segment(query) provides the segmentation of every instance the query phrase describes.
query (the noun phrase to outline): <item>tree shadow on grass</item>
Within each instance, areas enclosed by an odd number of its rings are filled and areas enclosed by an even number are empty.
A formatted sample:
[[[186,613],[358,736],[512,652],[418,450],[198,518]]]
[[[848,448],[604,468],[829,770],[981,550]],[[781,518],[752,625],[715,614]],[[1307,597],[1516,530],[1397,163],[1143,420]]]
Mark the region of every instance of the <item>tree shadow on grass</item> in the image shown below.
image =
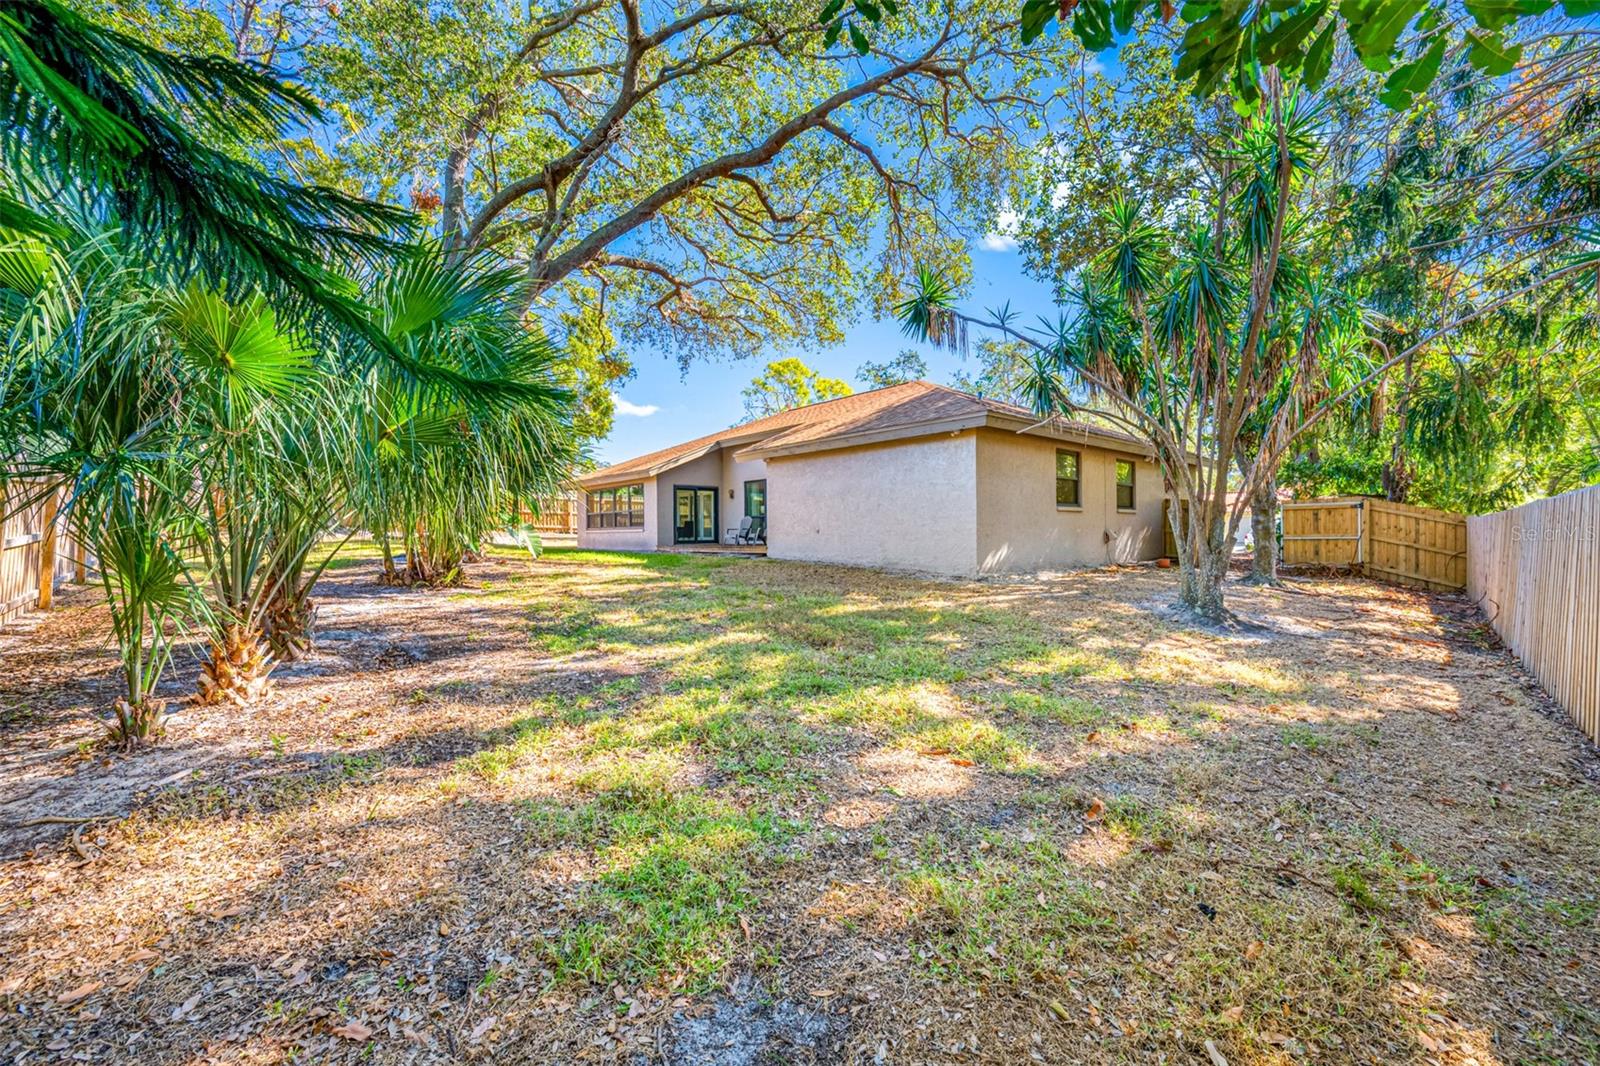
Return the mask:
[[[355,1058],[365,1046],[328,1031],[344,1019],[374,1023],[374,1058],[400,1061],[414,1047],[376,1024],[437,993],[444,1014],[420,1013],[432,1053],[462,1055],[482,1018],[497,1016],[496,1046],[559,1062],[621,1013],[600,986],[639,996],[654,978],[704,1003],[719,982],[748,973],[760,994],[826,1011],[848,1005],[852,1041],[937,1061],[977,1030],[986,1054],[1095,1062],[1199,1054],[1210,1037],[1237,1063],[1347,1060],[1422,1061],[1431,1055],[1417,1033],[1488,1062],[1504,1053],[1581,1062],[1596,993],[1579,979],[1597,955],[1593,918],[1595,789],[1566,773],[1564,736],[1531,708],[1504,656],[1444,633],[1441,645],[1342,635],[1195,649],[1120,600],[1091,628],[1059,604],[1013,592],[893,583],[866,593],[840,578],[806,572],[785,592],[781,567],[760,566],[762,590],[718,588],[730,569],[625,593],[600,587],[592,624],[615,627],[596,648],[531,663],[583,663],[583,683],[542,688],[504,661],[490,674],[418,680],[417,722],[437,704],[481,703],[483,726],[322,752],[305,789],[279,805],[183,812],[133,827],[185,865],[165,889],[126,875],[100,903],[157,919],[188,898],[246,908],[231,918],[182,913],[166,922],[177,964],[120,1000],[95,992],[81,1009],[120,1024],[95,1036],[119,1040],[203,993],[172,1046],[189,1054],[225,1027],[210,1000],[237,991],[263,1007],[228,1018],[250,1038],[304,1043],[312,1057]],[[58,961],[23,991],[40,1034],[71,1016],[53,998],[80,976]],[[525,641],[532,604],[496,602],[496,653]],[[283,954],[308,957],[314,978],[290,988]],[[248,868],[276,862],[283,871],[255,889]],[[30,918],[59,936],[57,902]],[[700,611],[688,633],[670,628],[687,607]],[[1428,600],[1397,604],[1425,625]],[[1008,760],[1018,750],[1042,768],[1023,772]],[[911,589],[939,604],[898,602]],[[91,898],[72,921],[96,918]]]

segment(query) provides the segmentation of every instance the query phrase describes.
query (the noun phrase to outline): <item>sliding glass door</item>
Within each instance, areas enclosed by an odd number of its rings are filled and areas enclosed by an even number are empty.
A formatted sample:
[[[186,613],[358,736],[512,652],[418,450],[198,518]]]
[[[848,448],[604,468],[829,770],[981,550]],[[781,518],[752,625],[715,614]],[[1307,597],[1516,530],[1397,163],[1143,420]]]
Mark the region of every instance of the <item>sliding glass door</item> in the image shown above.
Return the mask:
[[[674,543],[717,543],[717,490],[712,487],[694,487],[674,486]]]

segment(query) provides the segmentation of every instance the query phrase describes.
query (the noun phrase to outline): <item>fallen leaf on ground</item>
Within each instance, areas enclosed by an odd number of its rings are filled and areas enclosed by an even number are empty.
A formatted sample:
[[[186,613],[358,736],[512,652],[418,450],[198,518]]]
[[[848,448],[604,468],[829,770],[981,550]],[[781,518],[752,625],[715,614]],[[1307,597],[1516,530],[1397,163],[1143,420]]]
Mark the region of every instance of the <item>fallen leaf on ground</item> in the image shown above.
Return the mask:
[[[355,1021],[351,1021],[330,1030],[333,1035],[356,1041],[364,1041],[372,1036],[373,1031],[370,1027]]]
[[[481,1021],[472,1031],[469,1037],[470,1041],[478,1041],[493,1028],[498,1021],[498,1016],[488,1016]]]
[[[940,756],[949,755],[952,751],[948,748],[942,747],[926,748],[918,753],[925,756]]]
[[[973,761],[969,759],[958,757],[954,757],[949,760],[953,765],[964,767],[971,767],[975,765]]]
[[[1254,960],[1259,957],[1264,949],[1264,942],[1259,941],[1253,941],[1245,948],[1244,957],[1248,960]]]
[[[1085,820],[1090,821],[1097,821],[1103,816],[1105,809],[1105,805],[1103,801],[1096,797],[1090,804],[1084,815]]]
[[[57,1000],[58,1004],[68,1006],[79,1002],[103,987],[103,982],[97,981],[89,981],[70,991],[60,995]]]
[[[1216,1047],[1213,1041],[1208,1039],[1204,1042],[1204,1047],[1213,1066],[1229,1066],[1228,1060],[1225,1057]]]
[[[1222,1020],[1231,1024],[1235,1024],[1241,1021],[1244,1010],[1243,1005],[1236,1005],[1221,1012],[1220,1017]]]

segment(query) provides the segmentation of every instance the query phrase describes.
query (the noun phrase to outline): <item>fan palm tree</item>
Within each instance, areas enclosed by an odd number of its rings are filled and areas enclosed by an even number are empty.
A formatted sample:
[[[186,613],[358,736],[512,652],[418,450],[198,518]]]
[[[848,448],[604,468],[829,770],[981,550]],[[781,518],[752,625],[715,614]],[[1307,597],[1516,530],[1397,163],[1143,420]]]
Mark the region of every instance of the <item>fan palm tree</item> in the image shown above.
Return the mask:
[[[558,353],[538,328],[520,315],[521,278],[517,271],[487,266],[483,260],[448,264],[431,247],[421,248],[377,283],[373,298],[380,324],[397,348],[421,366],[500,384],[497,389],[466,392],[418,383],[414,377],[378,366],[369,372],[361,424],[363,445],[372,471],[359,510],[384,547],[386,577],[405,583],[451,584],[460,579],[462,564],[491,531],[504,528],[512,500],[549,494],[569,473],[575,445],[567,413],[572,398],[552,374]],[[404,545],[404,566],[395,566],[391,535],[398,530]]]
[[[66,252],[29,238],[0,241],[0,335],[6,339],[0,372],[0,435],[11,469],[1,472],[34,487],[34,497],[69,489],[60,519],[97,560],[124,669],[125,693],[116,702],[112,732],[131,746],[160,735],[166,704],[155,694],[172,657],[174,632],[206,611],[182,561],[194,534],[188,502],[192,480],[180,407],[170,386],[181,372],[159,330],[162,293],[147,286],[140,262],[119,245],[116,233],[79,231]]]
[[[368,260],[391,253],[393,234],[411,222],[407,211],[283,179],[233,147],[275,142],[290,123],[318,121],[321,112],[306,92],[281,82],[264,69],[217,56],[176,55],[99,23],[56,0],[0,0],[0,121],[8,180],[0,189],[0,226],[37,235],[62,232],[62,213],[85,213],[115,222],[130,253],[142,253],[175,285],[200,277],[210,287],[260,288],[280,311],[329,317],[347,328],[361,330],[366,319],[330,264]]]
[[[202,574],[212,610],[211,646],[198,682],[201,702],[229,699],[244,705],[266,692],[273,663],[264,641],[265,618],[276,595],[275,579],[287,562],[281,553],[305,550],[301,542],[278,537],[281,523],[273,521],[296,474],[296,459],[287,440],[301,430],[325,372],[302,337],[279,327],[278,318],[260,294],[235,302],[192,286],[168,300],[164,326],[185,373],[177,385],[189,451],[196,457],[193,501]]]

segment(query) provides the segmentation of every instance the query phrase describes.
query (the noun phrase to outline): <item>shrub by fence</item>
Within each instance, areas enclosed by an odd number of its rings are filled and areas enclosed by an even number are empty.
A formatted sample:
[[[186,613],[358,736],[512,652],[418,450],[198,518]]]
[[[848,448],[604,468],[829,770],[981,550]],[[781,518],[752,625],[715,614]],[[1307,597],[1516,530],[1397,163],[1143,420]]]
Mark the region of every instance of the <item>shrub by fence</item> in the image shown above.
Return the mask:
[[[1467,519],[1469,557],[1467,588],[1501,638],[1589,736],[1600,743],[1600,485],[1499,512]]]

